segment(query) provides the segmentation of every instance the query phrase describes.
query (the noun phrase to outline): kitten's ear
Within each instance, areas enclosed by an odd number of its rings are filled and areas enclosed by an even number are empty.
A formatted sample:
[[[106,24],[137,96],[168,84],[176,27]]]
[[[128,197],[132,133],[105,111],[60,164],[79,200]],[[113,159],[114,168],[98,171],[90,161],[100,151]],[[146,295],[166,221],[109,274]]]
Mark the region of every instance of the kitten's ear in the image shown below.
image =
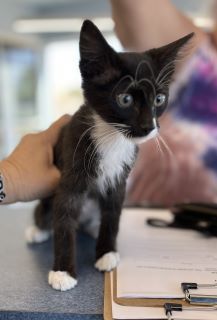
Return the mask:
[[[118,74],[117,65],[118,55],[109,45],[97,27],[89,20],[85,20],[82,26],[80,34],[80,40],[79,44],[80,52],[80,69],[83,79],[90,79],[104,83],[110,80],[117,72]]]
[[[155,49],[153,49],[148,52],[152,58],[157,67],[163,76],[164,75],[165,80],[170,80],[175,70],[176,61],[180,60],[185,55],[183,50],[186,45],[187,45],[194,35],[194,33],[191,33],[177,40],[162,47]],[[168,79],[165,78],[170,78]]]

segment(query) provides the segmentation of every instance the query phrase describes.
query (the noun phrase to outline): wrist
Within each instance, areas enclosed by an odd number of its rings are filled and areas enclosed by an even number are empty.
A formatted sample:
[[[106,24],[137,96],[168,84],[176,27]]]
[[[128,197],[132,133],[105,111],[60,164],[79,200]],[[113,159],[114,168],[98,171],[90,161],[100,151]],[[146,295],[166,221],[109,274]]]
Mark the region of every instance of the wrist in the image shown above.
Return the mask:
[[[4,191],[4,184],[3,177],[0,171],[0,202],[1,204],[4,200],[6,195]]]
[[[1,203],[4,204],[9,204],[18,201],[17,190],[16,192],[18,180],[18,175],[16,171],[16,169],[13,165],[9,160],[5,159],[5,160],[0,161],[0,172],[2,180],[3,188],[2,186],[2,191],[5,195],[5,196]]]

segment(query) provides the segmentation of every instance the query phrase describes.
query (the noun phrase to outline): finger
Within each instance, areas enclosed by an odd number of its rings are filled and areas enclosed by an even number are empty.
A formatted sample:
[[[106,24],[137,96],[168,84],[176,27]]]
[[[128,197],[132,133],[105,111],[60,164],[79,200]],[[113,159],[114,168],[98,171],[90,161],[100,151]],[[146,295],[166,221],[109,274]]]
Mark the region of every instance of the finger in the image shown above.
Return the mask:
[[[61,129],[70,121],[72,117],[70,116],[71,115],[65,114],[51,125],[45,132],[48,135],[50,143],[53,145],[55,145],[58,139]]]

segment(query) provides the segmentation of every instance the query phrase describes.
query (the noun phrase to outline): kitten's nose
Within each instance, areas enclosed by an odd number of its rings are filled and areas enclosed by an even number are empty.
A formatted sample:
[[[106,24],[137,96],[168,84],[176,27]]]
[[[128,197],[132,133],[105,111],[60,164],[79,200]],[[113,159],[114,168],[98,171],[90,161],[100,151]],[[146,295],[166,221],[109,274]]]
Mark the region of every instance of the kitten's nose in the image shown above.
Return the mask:
[[[140,126],[143,130],[145,134],[147,134],[151,132],[151,131],[155,129],[156,128],[152,125],[148,125],[143,123],[141,124],[140,125]]]

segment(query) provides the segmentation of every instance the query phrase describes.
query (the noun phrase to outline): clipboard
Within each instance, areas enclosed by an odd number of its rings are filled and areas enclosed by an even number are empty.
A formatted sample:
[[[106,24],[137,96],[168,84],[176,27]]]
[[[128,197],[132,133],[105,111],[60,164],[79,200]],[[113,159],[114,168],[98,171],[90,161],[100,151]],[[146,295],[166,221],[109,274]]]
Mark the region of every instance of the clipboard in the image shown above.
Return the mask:
[[[115,302],[116,303],[125,306],[129,306],[148,307],[163,307],[166,302],[171,303],[180,303],[183,305],[188,305],[190,304],[184,300],[186,299],[171,299],[147,298],[127,298],[117,297],[117,271],[115,268],[113,271],[113,298]]]
[[[113,269],[113,298],[116,303],[125,306],[151,307],[164,307],[165,303],[176,304],[180,304],[183,306],[195,305],[200,306],[212,306],[217,305],[217,295],[205,295],[201,292],[195,294],[195,290],[199,289],[216,287],[217,289],[217,284],[207,284],[185,283],[181,283],[180,285],[185,296],[185,298],[169,298],[171,299],[165,298],[123,298],[117,297],[117,269]]]
[[[137,315],[147,311],[154,316],[156,311],[161,316],[150,319],[194,319],[205,320],[208,311],[215,311],[209,313],[208,319],[217,320],[217,296],[216,291],[209,290],[210,287],[217,287],[217,281],[216,276],[208,273],[207,277],[194,276],[194,269],[191,269],[193,276],[189,276],[188,272],[184,273],[177,279],[176,274],[173,278],[172,283],[169,287],[171,290],[171,296],[168,288],[164,291],[163,286],[167,281],[161,281],[159,277],[154,283],[155,286],[153,291],[150,290],[150,298],[148,295],[149,290],[154,282],[146,280],[146,287],[147,289],[143,296],[143,287],[139,281],[137,276],[137,282],[132,281],[132,286],[121,286],[120,288],[126,288],[120,291],[118,284],[118,277],[122,277],[123,265],[120,265],[120,269],[118,267],[110,273],[105,273],[104,308],[104,318],[107,320],[112,320],[112,314],[118,319],[135,319],[134,314],[138,313]],[[146,216],[149,215],[162,218],[162,214],[165,215],[165,219],[169,218],[168,211],[164,212],[158,212],[146,210],[146,212],[139,210],[128,211],[124,213],[125,220],[121,221],[126,223],[124,226],[130,227],[128,237],[129,247],[124,239],[126,238],[126,227],[120,226],[119,250],[122,257],[125,262],[130,260],[124,260],[128,255],[128,250],[130,250],[130,257],[135,258],[136,254],[131,245],[133,243],[131,240],[133,236],[139,244],[142,240],[144,244],[147,239],[152,239],[153,231],[150,229],[146,234],[144,226]],[[161,244],[158,246],[160,238],[168,234],[168,230],[154,231],[154,237],[157,233],[155,248],[161,248]],[[136,271],[135,264],[128,264],[128,269],[126,269],[126,280],[138,275],[131,273]],[[195,232],[193,238],[190,252],[194,251],[199,240],[203,241],[202,236]],[[178,237],[172,238],[182,242],[182,231],[170,230],[174,237],[179,232]],[[192,279],[194,281],[206,281],[213,284],[203,284],[191,283]],[[189,244],[188,236],[189,235],[185,234],[185,243]],[[210,244],[214,243],[211,238],[209,241],[209,248],[213,248]],[[124,285],[124,278],[120,278],[119,281]],[[163,238],[165,239],[164,245],[169,243],[166,237]],[[138,287],[138,294],[133,294]],[[200,318],[193,317],[200,313]],[[155,292],[159,292],[159,296],[155,295]],[[139,230],[136,234],[133,230]],[[186,283],[180,283],[183,281],[189,281]],[[191,318],[185,317],[191,314]],[[124,314],[121,318],[122,309]],[[207,265],[212,267],[212,263]],[[204,287],[208,290],[203,291]],[[186,232],[190,234],[191,230]],[[148,268],[153,265],[149,264]],[[136,318],[138,319],[146,319],[145,318]],[[213,292],[216,296],[211,294]]]
[[[104,279],[104,320],[109,320],[113,319],[112,314],[112,302],[111,287],[110,274],[109,272],[105,272]]]
[[[152,228],[146,224],[147,217],[160,218],[164,217],[166,221],[171,221],[172,216],[169,211],[144,210],[138,209],[134,211],[129,209],[124,212],[120,226],[118,247],[122,258],[120,265],[113,271],[114,277],[113,284],[113,299],[118,304],[128,306],[161,307],[167,302],[174,303],[181,303],[184,307],[190,304],[207,305],[212,305],[217,304],[217,292],[208,288],[213,287],[217,288],[217,267],[214,268],[216,254],[213,255],[214,246],[217,242],[216,237],[212,238],[208,237],[204,247],[209,254],[207,261],[201,268],[194,263],[200,263],[202,255],[197,255],[196,259],[184,261],[193,253],[198,251],[198,246],[204,245],[204,235],[201,235],[195,231],[187,230],[179,230],[160,228]],[[154,254],[150,253],[150,259],[146,265],[146,257],[136,261],[139,253],[142,258],[153,249]],[[165,260],[165,265],[159,266],[154,256],[160,256],[163,264]],[[175,270],[173,274],[170,277],[170,270]],[[187,261],[190,261],[189,266],[185,267]],[[203,281],[203,285],[198,285],[199,281]],[[146,277],[150,271],[151,277]],[[174,244],[178,242],[178,247]],[[143,247],[144,243],[149,243]],[[167,258],[164,260],[164,254]],[[207,286],[205,282],[210,283]],[[139,278],[144,276],[147,278]],[[129,287],[127,279],[129,279]],[[143,279],[142,283],[139,279]]]
[[[184,312],[185,314],[186,310],[188,312],[217,312],[217,306],[208,307],[198,306],[194,307],[196,306],[185,307],[180,304],[174,304],[166,303],[164,306],[165,314],[168,320],[176,320],[176,316],[174,316],[174,312]],[[215,315],[216,317],[217,315],[217,314]]]
[[[188,304],[187,306],[183,305],[179,303],[168,303],[170,302],[165,303],[165,301],[164,301],[164,305],[162,307],[162,316],[158,319],[164,320],[189,319],[187,315],[188,314],[192,312],[206,312],[206,314],[211,312],[214,317],[213,319],[217,317],[217,306],[206,307],[204,306],[192,306]],[[114,319],[112,313],[112,302],[111,281],[111,276],[109,272],[105,272],[104,283],[104,319],[107,320],[112,320]],[[176,314],[181,314],[181,318],[176,316],[178,315]],[[198,319],[197,316],[193,319]],[[160,300],[164,300],[165,299],[158,299]],[[122,305],[123,307],[126,305]],[[206,319],[206,317],[202,319]],[[128,320],[130,320],[129,317]]]
[[[115,302],[111,299],[113,298],[112,293],[112,288],[111,273],[107,272],[105,273],[104,282],[104,319],[107,320],[124,319],[131,320],[135,320],[134,316],[136,311],[134,310],[137,309],[138,311],[138,308],[130,307],[131,311],[129,315],[128,311],[129,313],[129,307],[127,310],[125,309],[124,313],[126,316],[126,312],[128,316],[126,317],[122,314],[120,318],[115,316],[115,312],[113,318],[113,302]],[[158,319],[167,320],[167,317],[163,309],[155,308],[151,308],[152,310],[152,317],[148,317],[147,319]],[[141,308],[142,309],[142,318],[141,316],[141,312],[138,319],[145,319],[147,318],[143,315],[146,314],[146,310],[144,311],[144,309],[148,309],[150,313],[150,308]],[[119,306],[124,309],[125,307],[126,306]],[[138,312],[137,315],[138,317]],[[117,312],[116,315],[117,316]]]

